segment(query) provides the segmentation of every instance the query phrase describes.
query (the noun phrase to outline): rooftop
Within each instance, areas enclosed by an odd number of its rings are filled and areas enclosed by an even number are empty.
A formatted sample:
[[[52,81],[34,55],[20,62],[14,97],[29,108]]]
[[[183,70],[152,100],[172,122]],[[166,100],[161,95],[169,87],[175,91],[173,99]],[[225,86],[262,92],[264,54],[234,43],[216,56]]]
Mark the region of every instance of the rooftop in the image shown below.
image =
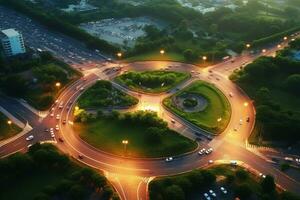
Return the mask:
[[[14,29],[6,29],[1,31],[5,36],[10,37],[18,36],[20,34]]]

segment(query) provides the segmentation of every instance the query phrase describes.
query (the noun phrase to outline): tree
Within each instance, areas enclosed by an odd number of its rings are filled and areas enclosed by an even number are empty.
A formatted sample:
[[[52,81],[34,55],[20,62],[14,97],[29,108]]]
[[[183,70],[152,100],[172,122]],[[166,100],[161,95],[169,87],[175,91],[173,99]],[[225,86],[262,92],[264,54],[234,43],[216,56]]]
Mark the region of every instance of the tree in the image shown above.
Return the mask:
[[[179,186],[175,185],[172,185],[168,187],[165,190],[164,196],[164,200],[185,200],[185,196],[184,192]]]
[[[194,54],[196,53],[192,52],[194,51],[190,49],[186,49],[183,53],[185,60],[190,61],[190,62],[196,60],[197,59],[197,55]]]
[[[285,84],[286,87],[289,91],[300,95],[300,74],[295,74],[291,75],[286,79]]]
[[[276,187],[275,182],[273,177],[269,175],[266,176],[266,177],[262,179],[261,184],[261,185],[263,192],[267,193],[271,193],[274,192]]]
[[[248,179],[249,175],[249,173],[243,169],[240,169],[236,171],[236,176],[239,180],[246,181],[244,180]]]
[[[235,195],[241,199],[243,200],[245,199],[249,199],[251,197],[252,191],[252,190],[249,185],[245,184],[243,184],[238,186],[237,186],[235,190]]]

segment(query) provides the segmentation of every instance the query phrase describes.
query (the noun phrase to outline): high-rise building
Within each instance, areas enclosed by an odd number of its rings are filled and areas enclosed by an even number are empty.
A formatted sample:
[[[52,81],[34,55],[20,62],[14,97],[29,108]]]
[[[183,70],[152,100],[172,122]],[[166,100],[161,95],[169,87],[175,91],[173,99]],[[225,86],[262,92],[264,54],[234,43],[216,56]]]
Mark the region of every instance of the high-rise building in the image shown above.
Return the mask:
[[[6,56],[12,56],[25,53],[26,51],[22,35],[17,31],[14,29],[5,29],[7,30],[2,30],[0,33],[0,37],[2,45],[2,47]]]

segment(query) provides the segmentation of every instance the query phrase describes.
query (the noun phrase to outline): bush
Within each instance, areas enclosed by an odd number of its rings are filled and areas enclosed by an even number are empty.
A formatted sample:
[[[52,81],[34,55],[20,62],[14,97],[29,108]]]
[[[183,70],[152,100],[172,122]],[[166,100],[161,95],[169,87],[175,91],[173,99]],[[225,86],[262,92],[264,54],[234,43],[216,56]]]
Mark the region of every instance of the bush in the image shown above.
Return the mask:
[[[235,189],[235,195],[241,199],[243,200],[246,199],[250,199],[252,194],[252,190],[249,185],[245,184],[244,184],[237,186]]]

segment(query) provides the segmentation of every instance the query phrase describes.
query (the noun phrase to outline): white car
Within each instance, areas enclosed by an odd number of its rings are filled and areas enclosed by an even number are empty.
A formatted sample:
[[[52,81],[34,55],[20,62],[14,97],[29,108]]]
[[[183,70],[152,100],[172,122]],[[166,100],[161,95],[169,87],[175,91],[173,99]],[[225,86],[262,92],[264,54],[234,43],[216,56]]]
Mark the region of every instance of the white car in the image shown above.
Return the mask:
[[[173,161],[173,157],[168,157],[164,160],[167,162],[169,162]]]
[[[216,195],[214,191],[213,190],[209,190],[209,193],[214,197],[216,197]]]
[[[208,154],[212,153],[214,151],[212,150],[214,149],[210,148],[206,150],[205,153]]]
[[[34,136],[32,135],[29,136],[25,139],[28,141],[33,140]]]
[[[60,115],[58,113],[56,116],[57,121],[58,120],[60,119]]]
[[[175,124],[177,122],[173,119],[171,119],[171,123]]]
[[[236,165],[238,164],[236,160],[232,160],[231,159],[230,164],[235,166]]]
[[[234,96],[232,92],[230,92],[229,95],[231,97],[233,97]]]
[[[51,112],[50,117],[54,117],[54,113],[52,113]]]
[[[224,187],[220,187],[220,191],[221,190],[223,194],[227,194],[228,193],[226,189]]]
[[[203,155],[204,154],[206,149],[205,148],[201,149],[198,153],[199,155]]]
[[[55,129],[57,130],[55,131],[59,131],[59,126],[57,124]]]

